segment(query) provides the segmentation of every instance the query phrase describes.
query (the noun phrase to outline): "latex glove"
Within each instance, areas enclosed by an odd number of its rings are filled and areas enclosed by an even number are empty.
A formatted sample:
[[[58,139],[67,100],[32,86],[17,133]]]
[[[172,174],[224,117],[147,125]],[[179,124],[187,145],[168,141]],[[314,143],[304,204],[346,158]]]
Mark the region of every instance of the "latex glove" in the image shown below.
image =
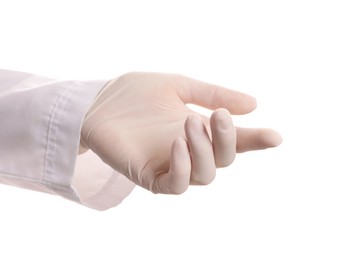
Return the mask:
[[[281,143],[281,136],[271,129],[254,129],[236,128],[233,124],[229,112],[233,114],[245,114],[255,109],[256,105],[255,99],[245,94],[178,75],[151,73],[128,73],[110,82],[101,92],[88,112],[83,124],[81,143],[84,149],[92,149],[102,160],[137,184],[155,193],[179,194],[184,192],[190,184],[208,184],[213,181],[216,173],[216,168],[230,165],[234,160],[236,152],[241,152],[277,146]],[[209,120],[186,107],[187,102],[215,110]]]

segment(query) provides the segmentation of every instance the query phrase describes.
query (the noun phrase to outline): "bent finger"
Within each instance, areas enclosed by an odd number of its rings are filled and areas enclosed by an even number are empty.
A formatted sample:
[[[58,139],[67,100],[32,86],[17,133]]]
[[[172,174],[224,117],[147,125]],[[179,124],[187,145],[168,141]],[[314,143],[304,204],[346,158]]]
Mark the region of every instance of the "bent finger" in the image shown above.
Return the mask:
[[[216,169],[214,156],[213,151],[212,144],[209,137],[203,122],[200,116],[195,114],[191,114],[187,119],[185,125],[185,131],[190,152],[192,165],[191,176],[191,184],[198,185],[205,185],[210,183],[214,180],[216,173]]]
[[[230,165],[234,160],[236,153],[236,130],[231,117],[229,113],[226,109],[217,109],[212,115],[210,121],[211,130],[212,134],[212,140],[215,162],[217,167],[224,167]]]
[[[174,142],[171,149],[170,167],[169,172],[158,175],[153,184],[151,190],[153,193],[174,194],[181,194],[186,191],[190,183],[191,165],[190,157],[188,147],[186,141],[182,137],[178,137]]]

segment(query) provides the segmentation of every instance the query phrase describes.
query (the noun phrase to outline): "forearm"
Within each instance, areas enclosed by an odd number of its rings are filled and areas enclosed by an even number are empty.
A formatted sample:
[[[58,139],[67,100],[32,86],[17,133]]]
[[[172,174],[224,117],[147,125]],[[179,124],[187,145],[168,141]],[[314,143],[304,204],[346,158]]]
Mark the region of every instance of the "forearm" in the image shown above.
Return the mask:
[[[77,156],[80,137],[81,125],[85,114],[92,101],[105,84],[105,81],[58,81],[25,73],[0,70],[0,182],[21,187],[60,195],[74,201],[82,203],[94,208],[104,209],[118,203],[121,199],[116,197],[116,201],[94,201],[95,195],[106,185],[106,181],[117,182],[113,176],[118,175],[114,172],[100,160],[88,155]],[[95,162],[96,171],[91,171],[86,175],[85,166],[88,161]],[[125,186],[124,190],[128,190],[126,184],[132,188],[129,183],[121,184]]]

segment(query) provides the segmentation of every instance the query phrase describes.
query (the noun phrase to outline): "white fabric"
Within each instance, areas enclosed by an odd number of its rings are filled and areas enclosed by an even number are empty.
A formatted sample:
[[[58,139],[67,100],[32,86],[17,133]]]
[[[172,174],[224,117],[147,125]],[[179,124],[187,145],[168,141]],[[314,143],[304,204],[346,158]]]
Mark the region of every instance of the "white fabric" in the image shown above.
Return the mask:
[[[58,81],[26,73],[4,70],[0,70],[0,183],[2,183],[59,195],[98,210],[103,210],[116,205],[132,191],[134,184],[105,164],[91,151],[78,156],[78,151],[82,121],[91,103],[106,83],[105,81]]]

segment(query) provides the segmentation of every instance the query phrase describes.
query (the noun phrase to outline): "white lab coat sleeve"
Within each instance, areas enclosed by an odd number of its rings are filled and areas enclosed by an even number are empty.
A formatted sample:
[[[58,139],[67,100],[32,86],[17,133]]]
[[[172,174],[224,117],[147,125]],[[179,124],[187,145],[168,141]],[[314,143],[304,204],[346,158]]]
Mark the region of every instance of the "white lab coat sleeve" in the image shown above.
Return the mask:
[[[78,149],[80,141],[80,132],[83,119],[91,103],[107,81],[58,81],[31,74],[0,69],[0,183],[7,184],[24,188],[60,195],[68,199],[98,210],[104,210],[119,204],[131,191],[135,187],[133,183],[104,163],[91,150],[78,156]]]

